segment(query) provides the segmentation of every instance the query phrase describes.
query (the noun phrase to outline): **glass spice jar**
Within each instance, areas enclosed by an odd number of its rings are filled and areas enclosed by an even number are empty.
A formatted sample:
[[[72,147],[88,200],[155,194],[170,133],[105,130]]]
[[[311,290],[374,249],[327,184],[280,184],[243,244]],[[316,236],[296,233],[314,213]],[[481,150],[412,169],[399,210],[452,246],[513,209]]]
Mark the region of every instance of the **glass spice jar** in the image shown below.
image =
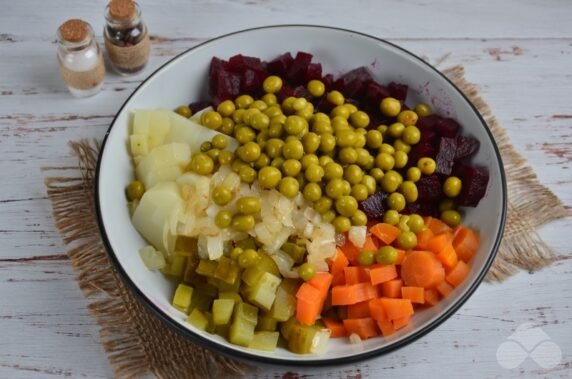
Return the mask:
[[[60,72],[61,76],[71,93],[75,97],[88,97],[96,94],[101,90],[105,75],[105,66],[101,50],[94,38],[93,30],[89,24],[79,19],[70,19],[63,23],[58,29],[57,35],[58,45],[58,50],[57,54]]]
[[[104,39],[109,58],[114,70],[123,75],[135,74],[144,68],[148,60],[150,53],[150,40],[147,28],[141,18],[141,12],[137,3],[132,0],[113,0],[107,5],[105,13],[106,25],[104,29]]]

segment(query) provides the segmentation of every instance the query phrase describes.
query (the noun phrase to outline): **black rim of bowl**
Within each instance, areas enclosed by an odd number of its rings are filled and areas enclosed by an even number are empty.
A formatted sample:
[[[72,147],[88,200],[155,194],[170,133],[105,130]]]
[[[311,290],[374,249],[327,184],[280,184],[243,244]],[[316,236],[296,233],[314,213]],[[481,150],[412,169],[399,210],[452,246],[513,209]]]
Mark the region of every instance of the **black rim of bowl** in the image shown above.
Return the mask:
[[[368,34],[342,28],[316,25],[296,24],[284,24],[251,28],[223,35],[209,40],[195,46],[179,54],[159,67],[142,82],[125,101],[116,114],[103,140],[97,163],[94,194],[95,198],[97,221],[105,247],[122,278],[130,290],[169,327],[193,342],[229,357],[257,363],[292,366],[318,367],[353,363],[386,354],[401,348],[422,337],[444,322],[464,304],[482,282],[497,254],[503,234],[506,221],[507,205],[507,191],[506,178],[500,153],[493,136],[487,124],[475,106],[451,80],[431,65],[412,53],[403,48],[385,40]],[[502,190],[502,205],[500,229],[488,258],[473,284],[464,294],[443,313],[429,324],[404,338],[390,345],[365,352],[342,358],[308,360],[286,359],[278,359],[271,356],[260,356],[237,350],[231,349],[221,344],[211,341],[180,325],[154,305],[133,282],[123,268],[110,244],[102,218],[99,197],[99,184],[101,163],[109,134],[117,118],[131,98],[144,84],[164,68],[183,56],[208,43],[235,35],[262,29],[271,29],[274,28],[304,28],[327,29],[355,34],[378,41],[398,49],[429,68],[439,75],[455,89],[470,106],[479,119],[491,140],[500,169]]]

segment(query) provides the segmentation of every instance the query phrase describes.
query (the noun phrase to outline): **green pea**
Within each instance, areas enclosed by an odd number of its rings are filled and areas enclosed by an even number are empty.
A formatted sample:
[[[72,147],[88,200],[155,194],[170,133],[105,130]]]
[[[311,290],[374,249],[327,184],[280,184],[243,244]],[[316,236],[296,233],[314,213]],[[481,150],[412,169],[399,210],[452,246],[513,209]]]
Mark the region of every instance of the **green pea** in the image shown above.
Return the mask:
[[[336,134],[344,130],[351,130],[349,123],[348,123],[347,119],[344,118],[340,116],[337,116],[332,118],[331,122],[331,126]]]
[[[400,186],[400,191],[403,195],[407,203],[412,203],[418,200],[418,191],[417,187],[415,183],[411,181],[404,181]]]
[[[408,222],[407,220],[407,224],[412,232],[417,233],[421,232],[423,230],[425,226],[423,218],[420,215],[416,214],[410,214]]]
[[[327,196],[333,199],[337,199],[344,195],[344,182],[341,178],[336,178],[329,181],[326,186],[326,192]]]
[[[208,111],[204,113],[201,116],[200,120],[202,125],[210,129],[216,130],[219,129],[222,125],[222,117],[218,112],[214,111]]]
[[[319,165],[319,158],[314,154],[307,154],[302,157],[301,161],[300,161],[302,165],[302,169],[305,170],[311,165]]]
[[[212,149],[212,143],[210,141],[206,141],[202,143],[201,143],[200,147],[200,151],[204,153],[205,153]]]
[[[285,160],[282,166],[282,171],[284,175],[284,176],[293,177],[297,176],[300,172],[302,168],[302,165],[299,160],[289,159]]]
[[[217,160],[218,162],[219,153],[220,155],[220,150],[218,149],[209,149],[211,150],[207,151],[207,155],[216,162]]]
[[[443,191],[445,195],[451,198],[457,197],[460,193],[462,188],[462,184],[461,180],[457,177],[453,176],[447,178],[443,184]]]
[[[365,134],[360,133],[359,131],[365,131],[365,129],[358,129],[358,132],[356,132],[356,141],[354,145],[354,147],[359,148],[363,148],[366,144],[366,139]]]
[[[455,204],[453,200],[451,199],[444,199],[440,202],[439,207],[439,211],[442,212],[449,210],[454,210],[455,206]]]
[[[419,159],[417,166],[424,175],[431,175],[435,172],[436,168],[436,162],[432,158],[424,157]]]
[[[222,150],[226,148],[228,143],[227,137],[221,134],[217,134],[217,135],[213,137],[211,143],[212,143],[212,147],[217,149]]]
[[[256,130],[264,130],[268,128],[270,124],[270,119],[266,114],[262,113],[256,113],[251,117],[250,121],[250,125]]]
[[[256,137],[256,132],[255,134],[254,130],[247,126],[243,126],[239,127],[235,127],[235,137],[240,144],[245,144],[248,142],[254,141]]]
[[[324,176],[324,169],[317,163],[311,163],[306,169],[305,174],[305,178],[310,182],[312,182],[317,183],[321,181],[323,176]]]
[[[336,139],[332,134],[328,133],[325,133],[321,135],[321,139],[319,149],[319,151],[326,154],[331,152],[335,150],[336,144]]]
[[[247,232],[254,228],[255,224],[255,220],[253,215],[234,215],[231,223],[231,227],[237,231],[242,232]]]
[[[336,134],[336,142],[337,146],[344,147],[353,147],[355,146],[357,134],[351,129],[344,129],[342,130]]]
[[[238,109],[233,112],[231,117],[234,122],[234,123],[238,124],[242,122],[242,119],[245,112],[245,109]]]
[[[338,198],[335,203],[335,207],[338,213],[343,216],[350,217],[355,213],[358,208],[357,200],[353,197],[345,195]]]
[[[145,191],[145,189],[143,183],[137,180],[133,180],[135,181],[130,182],[126,189],[126,194],[129,201],[140,200],[143,195]]]
[[[409,215],[401,215],[399,221],[398,225],[397,225],[402,232],[409,232],[410,230],[410,228],[408,224],[410,217]]]
[[[219,132],[223,133],[227,135],[233,135],[235,126],[233,119],[228,117],[224,117],[222,121],[222,124],[219,130]]]
[[[344,216],[338,216],[333,219],[332,223],[335,229],[336,233],[344,233],[348,231],[351,227],[351,222],[349,218]]]
[[[319,119],[321,120],[316,120],[312,125],[312,132],[313,132],[319,135],[326,134],[333,134],[334,131],[332,127],[331,123],[329,119],[326,121]]]
[[[342,117],[346,119],[348,119],[350,115],[349,113],[349,109],[346,107],[342,105],[338,105],[331,111],[330,115],[332,118],[337,117]]]
[[[260,256],[256,250],[252,249],[246,249],[239,255],[238,260],[239,266],[243,268],[246,268],[254,266],[260,261]]]
[[[327,165],[328,164],[334,162],[334,161],[331,156],[323,155],[319,157],[319,164],[323,167],[325,168]]]
[[[405,128],[405,125],[399,122],[398,122],[391,124],[388,129],[388,133],[391,137],[396,138],[400,138]]]
[[[295,179],[297,180],[299,184],[299,188],[303,188],[306,184],[306,180],[303,173],[302,172],[297,175],[296,175]]]
[[[395,149],[392,145],[385,143],[383,143],[380,147],[378,151],[380,153],[385,153],[391,155],[392,155],[395,153]]]
[[[455,227],[461,224],[461,215],[458,211],[454,210],[447,210],[441,213],[441,220],[451,227]]]
[[[388,126],[383,124],[380,125],[375,129],[382,133],[383,137],[384,136],[387,134]]]
[[[264,91],[270,94],[273,94],[278,92],[281,90],[283,83],[282,79],[278,76],[272,75],[273,76],[268,76],[263,82],[263,87]]]
[[[261,169],[258,173],[258,181],[261,187],[265,189],[271,189],[276,187],[282,178],[281,172],[277,167],[268,166]]]
[[[318,213],[323,214],[328,211],[332,208],[333,203],[332,199],[331,199],[327,197],[323,197],[316,201],[315,205],[314,203],[314,208]]]
[[[373,251],[369,250],[362,250],[357,256],[357,260],[359,264],[365,266],[369,266],[373,264],[375,256]]]
[[[368,219],[366,214],[362,211],[358,209],[351,218],[351,223],[356,226],[365,226],[367,223]]]
[[[419,143],[421,135],[421,134],[418,128],[414,126],[407,126],[403,132],[402,137],[403,142],[408,143],[406,144],[413,145]]]
[[[329,223],[333,223],[333,222],[337,215],[335,211],[332,209],[329,210],[324,213],[320,215],[323,222]]]
[[[260,199],[256,197],[252,196],[248,196],[240,198],[236,202],[236,207],[238,212],[242,214],[255,214],[260,212],[261,206]]]
[[[326,179],[330,180],[338,178],[342,178],[344,171],[343,167],[339,164],[334,162],[331,162],[326,165],[324,169],[324,174],[326,178]]]
[[[359,128],[365,128],[369,125],[370,121],[368,114],[362,111],[356,111],[350,115],[350,121],[354,127]]]
[[[243,115],[243,122],[248,125],[251,126],[252,126],[252,120],[255,115],[261,113],[259,109],[255,108],[248,108]]]
[[[295,159],[300,160],[304,154],[304,149],[302,143],[298,140],[291,140],[287,142],[284,145],[282,152],[284,158],[287,159]]]
[[[232,199],[232,193],[230,189],[221,185],[215,187],[212,191],[211,196],[215,204],[220,205],[218,206],[223,206],[229,203]]]
[[[283,124],[277,123],[271,121],[271,123],[268,130],[269,136],[269,137],[274,138],[281,138],[283,134],[284,130],[283,128]]]
[[[397,192],[392,192],[387,199],[387,201],[389,208],[398,211],[404,210],[406,203],[405,197],[402,194]]]
[[[318,149],[320,145],[320,137],[318,134],[311,132],[305,134],[302,138],[302,142],[304,149],[305,153],[315,153]]]
[[[431,114],[431,110],[429,106],[428,105],[423,103],[420,103],[415,106],[415,112],[421,117],[425,117]]]
[[[256,177],[257,173],[252,167],[245,165],[239,169],[239,170],[238,174],[242,182],[249,183],[253,183]]]
[[[399,213],[395,210],[387,210],[384,215],[383,218],[383,222],[394,226],[398,224],[400,219],[400,217]]]
[[[377,181],[375,182],[380,182],[384,176],[384,174],[383,170],[377,167],[373,168],[369,171],[370,176],[371,176]]]
[[[408,155],[404,152],[399,150],[395,152],[394,156],[395,164],[395,168],[402,168],[406,166],[408,161]]]
[[[303,193],[304,198],[309,201],[314,202],[318,201],[321,198],[322,194],[322,190],[320,186],[316,183],[309,183],[304,186]]]
[[[260,157],[261,153],[261,149],[259,145],[255,142],[248,142],[237,149],[237,154],[240,159],[248,163],[256,161]]]
[[[340,162],[344,164],[352,164],[356,162],[357,160],[357,152],[355,148],[351,147],[344,147],[339,151],[338,156]]]
[[[231,259],[238,260],[239,256],[245,251],[240,247],[235,247],[231,250],[230,255]]]
[[[254,101],[254,100],[251,96],[247,95],[241,95],[235,99],[235,103],[238,108],[241,109],[245,109],[249,107]]]
[[[356,149],[357,155],[356,164],[360,166],[365,168],[370,165],[373,167],[374,159],[366,149],[359,147],[357,148]]]
[[[177,107],[175,111],[178,114],[186,118],[190,118],[192,116],[192,112],[190,108],[189,107],[185,105],[180,105],[182,106]]]
[[[282,179],[281,179],[279,183],[278,188],[281,194],[288,198],[293,198],[298,194],[299,190],[299,184],[297,180],[295,178],[291,177],[286,177]]]
[[[387,245],[389,246],[385,246],[381,247],[375,257],[376,262],[380,264],[384,264],[386,265],[393,264],[397,261],[398,255],[397,251],[394,247]]]
[[[393,172],[394,171],[388,171],[384,176],[381,181],[381,188],[386,192],[391,193],[395,192],[398,188],[400,184],[400,182],[398,174]]]
[[[366,186],[368,193],[368,195],[372,195],[376,192],[377,186],[377,184],[376,179],[369,175],[364,175],[360,183]]]
[[[301,279],[305,281],[309,281],[310,280],[315,276],[316,272],[315,268],[312,264],[308,263],[304,263],[298,267],[298,274]]]
[[[375,161],[375,166],[385,171],[391,170],[395,165],[395,160],[393,156],[387,153],[380,153],[376,156]]]
[[[227,228],[231,225],[232,219],[233,216],[231,212],[223,210],[221,210],[216,214],[215,219],[215,224],[218,228],[222,229]]]
[[[298,135],[302,133],[304,129],[307,129],[308,125],[306,120],[298,115],[287,116],[284,126],[284,130],[290,135],[294,135],[294,136]]]
[[[268,116],[270,120],[271,121],[273,117],[278,116],[283,114],[281,109],[277,104],[277,97],[272,94],[265,94],[262,99],[268,106],[268,108],[262,111],[262,113]]]
[[[406,176],[409,181],[416,182],[420,180],[421,176],[421,170],[417,167],[411,167],[407,170],[406,175]]]
[[[362,184],[356,184],[352,186],[351,192],[351,196],[352,196],[358,201],[363,201],[367,199],[368,195],[368,190],[366,186]]]
[[[254,166],[255,168],[260,169],[269,165],[270,163],[270,159],[266,154],[262,153],[258,159],[254,162]]]
[[[410,231],[408,232],[401,232],[397,238],[397,245],[406,250],[413,249],[417,244],[417,239],[416,234]]]
[[[358,166],[354,164],[347,166],[344,172],[344,179],[345,179],[351,184],[356,184],[360,183],[363,177],[363,173],[362,169]]]
[[[394,142],[393,147],[394,147],[396,151],[402,151],[406,153],[409,153],[411,150],[411,146],[408,144],[407,144],[400,139],[396,139]]]
[[[212,173],[214,168],[214,161],[207,154],[203,153],[198,153],[193,156],[190,165],[191,170],[201,175],[208,175]]]

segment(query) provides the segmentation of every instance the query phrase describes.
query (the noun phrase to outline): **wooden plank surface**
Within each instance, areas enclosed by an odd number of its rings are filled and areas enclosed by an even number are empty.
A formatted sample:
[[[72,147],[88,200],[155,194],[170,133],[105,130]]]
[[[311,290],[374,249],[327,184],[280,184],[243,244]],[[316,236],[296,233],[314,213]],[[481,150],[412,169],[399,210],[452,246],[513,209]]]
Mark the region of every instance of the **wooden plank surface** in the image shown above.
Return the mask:
[[[36,0],[6,4],[0,13],[0,170],[4,180],[0,188],[0,378],[111,377],[112,373],[98,340],[97,327],[85,309],[86,303],[75,283],[61,240],[54,227],[39,168],[74,164],[66,148],[67,140],[85,137],[101,138],[117,109],[142,79],[158,66],[184,50],[217,35],[249,27],[282,23],[308,23],[344,27],[386,38],[444,67],[459,63],[466,65],[468,79],[477,84],[516,146],[532,164],[541,179],[572,209],[572,70],[572,28],[569,21],[572,10],[571,2],[554,0],[462,1],[445,0],[387,1],[297,1],[259,0],[175,1],[141,0],[142,11],[154,38],[151,62],[145,72],[129,78],[108,75],[101,95],[87,100],[73,100],[59,79],[55,57],[54,31],[65,18],[80,17],[90,21],[97,33],[102,30],[104,1],[78,2]],[[541,228],[541,234],[560,256],[553,266],[536,273],[521,273],[499,285],[484,284],[457,314],[429,335],[398,352],[357,365],[303,371],[284,368],[265,369],[252,378],[378,378],[383,376],[474,377],[568,376],[572,367],[572,271],[571,238],[572,216]],[[496,350],[517,327],[526,321],[540,325],[563,352],[561,364],[547,371],[529,359],[516,369],[506,370],[497,362]]]

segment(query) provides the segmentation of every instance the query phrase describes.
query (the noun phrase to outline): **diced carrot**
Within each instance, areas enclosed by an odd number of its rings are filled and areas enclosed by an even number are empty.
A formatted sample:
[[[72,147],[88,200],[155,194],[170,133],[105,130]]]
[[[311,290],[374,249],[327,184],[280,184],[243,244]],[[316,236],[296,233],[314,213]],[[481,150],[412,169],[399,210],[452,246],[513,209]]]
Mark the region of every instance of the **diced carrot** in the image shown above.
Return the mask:
[[[406,254],[405,250],[397,249],[396,248],[397,254],[397,258],[395,262],[396,265],[401,265],[404,259]]]
[[[353,264],[357,264],[357,255],[362,251],[352,243],[346,235],[345,244],[340,248],[345,255],[348,260]]]
[[[401,290],[403,283],[404,282],[400,279],[395,279],[382,283],[381,286],[382,296],[384,297],[393,298],[397,298],[401,297]]]
[[[319,289],[313,286],[306,282],[301,285],[298,290],[296,294],[296,298],[303,301],[308,302],[321,302],[321,293]]]
[[[401,277],[405,285],[417,287],[430,288],[435,286],[444,280],[445,274],[442,264],[437,259],[433,253],[425,251],[412,251],[407,254],[401,267]]]
[[[309,281],[301,285],[296,294],[297,301],[296,308],[296,319],[301,323],[307,325],[313,325],[321,312],[328,294],[329,287],[332,281],[332,274],[320,272],[314,275],[314,277]]]
[[[347,305],[354,304],[374,298],[378,296],[377,288],[369,283],[358,283],[358,284],[333,287],[331,292],[332,296],[332,305],[336,306],[339,305]]]
[[[400,229],[398,227],[385,223],[379,223],[370,228],[370,232],[386,244],[390,244],[397,238],[400,233]]]
[[[308,302],[301,299],[297,299],[296,306],[296,320],[305,325],[313,325],[315,322],[322,309],[319,302]]]
[[[436,286],[437,291],[444,297],[446,297],[453,291],[453,287],[449,284],[446,282],[444,281],[442,282]]]
[[[451,243],[453,239],[452,238],[452,234],[448,233],[442,233],[444,234],[437,235],[430,240],[427,244],[427,250],[431,251],[436,254],[440,252],[444,249],[446,245]]]
[[[432,306],[438,303],[439,299],[439,294],[437,290],[433,289],[425,289],[424,294],[425,305],[429,305]]]
[[[469,267],[464,261],[460,260],[455,266],[447,275],[445,279],[450,284],[455,287],[459,286],[469,273]]]
[[[378,321],[384,320],[388,319],[387,318],[384,311],[382,301],[381,303],[381,298],[376,298],[368,301],[369,312],[372,318],[373,318]]]
[[[319,290],[322,298],[322,303],[327,296],[332,280],[333,276],[329,273],[325,272],[320,272],[315,274],[313,278],[307,282],[310,285]]]
[[[433,235],[438,235],[447,232],[451,232],[451,228],[446,224],[440,220],[436,218],[430,217],[424,217],[425,225],[426,226],[435,234]]]
[[[344,319],[343,322],[344,326],[349,334],[354,333],[358,335],[363,340],[373,337],[377,336],[378,333],[375,321],[371,318],[367,317],[367,318],[353,318]]]
[[[407,299],[411,300],[412,303],[424,304],[424,288],[420,287],[410,287],[405,286],[401,288],[401,294],[403,299]]]
[[[457,255],[451,243],[448,243],[437,255],[437,259],[441,262],[446,270],[449,270],[456,266],[458,260]]]
[[[369,233],[366,237],[365,244],[364,242],[363,250],[369,250],[374,252],[375,253],[377,252],[379,248],[379,244],[374,237],[370,234]]]
[[[349,266],[351,267],[345,267],[343,271],[344,271],[345,281],[347,285],[351,285],[359,283],[359,272],[358,267],[354,266]]]
[[[434,236],[433,232],[428,228],[424,228],[421,232],[417,233],[417,247],[421,250],[428,250],[427,244]]]
[[[388,319],[392,321],[404,317],[411,316],[414,312],[414,310],[411,301],[408,299],[397,299],[381,298],[381,303],[383,307],[384,312]]]
[[[374,285],[380,284],[396,278],[398,275],[394,264],[390,265],[379,265],[374,268],[370,269],[370,275],[371,283]]]
[[[348,266],[349,262],[347,258],[340,248],[336,248],[336,254],[334,258],[330,262],[330,273],[335,276],[338,272],[342,272],[344,268]]]
[[[330,337],[334,338],[346,336],[347,332],[342,322],[339,322],[332,319],[331,318],[323,317],[322,320],[326,328],[327,328],[331,331]]]
[[[345,275],[343,271],[342,269],[342,271],[337,273],[333,275],[332,284],[332,286],[344,285],[346,284],[345,279]]]
[[[411,316],[407,316],[393,320],[393,326],[395,330],[398,330],[408,325],[408,324],[410,320]]]
[[[460,231],[465,227],[463,225],[459,225],[455,227],[454,227],[452,231],[453,239],[455,239]]]
[[[350,305],[347,306],[347,314],[348,318],[359,318],[370,317],[369,305],[369,301],[366,301],[362,302]]]
[[[396,332],[392,322],[391,321],[387,319],[382,319],[384,320],[377,320],[377,324],[382,333],[383,336],[386,337],[391,335]]]
[[[480,243],[478,234],[469,228],[462,227],[458,232],[453,242],[453,247],[454,247],[459,259],[463,260],[465,262],[469,262],[478,249]]]

